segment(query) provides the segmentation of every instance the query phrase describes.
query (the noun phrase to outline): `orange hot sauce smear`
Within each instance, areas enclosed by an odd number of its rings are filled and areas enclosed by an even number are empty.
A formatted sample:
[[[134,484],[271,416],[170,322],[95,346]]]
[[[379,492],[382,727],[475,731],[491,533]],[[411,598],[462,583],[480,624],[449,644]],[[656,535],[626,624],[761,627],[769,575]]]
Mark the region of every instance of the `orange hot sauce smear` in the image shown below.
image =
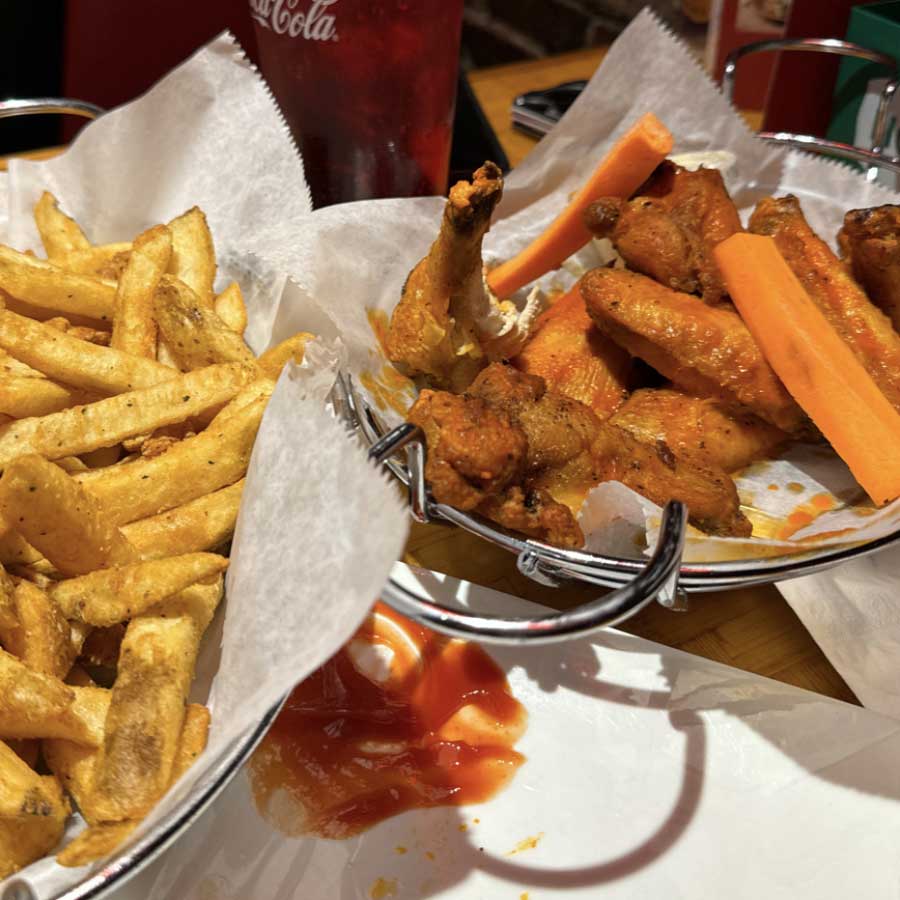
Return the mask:
[[[256,806],[264,818],[285,834],[343,838],[352,836],[391,816],[416,808],[484,802],[509,781],[525,758],[512,747],[525,728],[526,711],[512,695],[503,672],[479,646],[441,637],[380,605],[350,643],[296,688],[251,760],[248,771]],[[381,659],[379,672],[359,660],[375,647],[392,650],[389,667]]]

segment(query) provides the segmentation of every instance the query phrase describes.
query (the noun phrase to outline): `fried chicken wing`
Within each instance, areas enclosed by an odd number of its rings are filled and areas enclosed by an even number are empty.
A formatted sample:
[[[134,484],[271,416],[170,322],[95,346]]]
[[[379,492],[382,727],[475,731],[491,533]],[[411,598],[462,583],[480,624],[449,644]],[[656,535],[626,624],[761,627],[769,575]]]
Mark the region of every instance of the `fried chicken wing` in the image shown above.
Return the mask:
[[[598,236],[610,238],[629,268],[649,276],[672,289],[701,295],[706,303],[716,304],[726,296],[727,291],[711,253],[716,244],[742,229],[736,207],[728,194],[719,170],[702,168],[692,172],[665,160],[629,202],[610,197],[597,201],[588,208],[585,219],[588,229]]]
[[[751,535],[752,525],[740,510],[740,503],[734,483],[725,471],[712,465],[702,465],[694,460],[689,461],[674,454],[664,442],[645,443],[623,429],[605,422],[592,448],[598,481],[618,481],[661,506],[673,499],[682,501],[688,506],[690,522],[705,532],[716,535],[746,537]]]
[[[542,379],[501,364],[491,364],[478,375],[467,394],[446,402],[453,415],[443,413],[435,398],[452,396],[424,391],[409,419],[425,427],[429,456],[426,472],[437,500],[453,504],[452,497],[461,496],[473,508],[502,525],[563,546],[582,546],[583,537],[574,517],[589,490],[604,480],[619,480],[660,504],[674,498],[688,503],[692,523],[715,534],[749,534],[749,522],[740,514],[736,487],[723,470],[701,461],[678,457],[661,441],[644,442],[620,428],[600,422],[590,409],[575,400],[546,389]],[[515,482],[495,478],[503,463],[496,449],[508,446],[502,435],[484,439],[476,450],[470,428],[489,409],[494,418],[484,417],[486,430],[493,432],[498,422],[523,435],[527,445],[523,458],[517,456]],[[447,428],[460,428],[460,435],[446,436]],[[431,454],[438,456],[434,470],[431,466]],[[490,481],[478,476],[481,471],[490,474]],[[484,441],[492,449],[485,457]]]
[[[625,430],[646,444],[663,442],[676,456],[733,472],[769,455],[780,445],[788,440],[789,435],[745,409],[729,407],[714,399],[697,397],[675,389],[663,388],[636,390],[621,409],[610,419],[610,423]]]
[[[622,405],[627,396],[627,384],[631,369],[630,357],[596,328],[589,316],[579,290],[573,290],[561,297],[538,318],[534,330],[522,350],[511,362],[523,372],[541,376],[545,380],[548,389],[584,403],[603,421]]]
[[[481,251],[483,238],[489,227],[492,213],[502,194],[502,179],[499,167],[489,162],[475,172],[471,182],[460,181],[451,190],[445,208],[440,231],[427,256],[421,260],[409,275],[399,303],[393,312],[386,340],[389,358],[403,374],[410,376],[424,375],[434,386],[463,390],[487,361],[477,333],[476,314],[486,303]]]
[[[873,304],[830,248],[812,230],[806,220],[796,197],[789,195],[783,198],[765,198],[759,202],[750,220],[750,231],[773,237],[782,255],[809,295],[895,408],[900,409],[900,338],[887,316]]]
[[[425,475],[439,501],[463,510],[472,510],[488,497],[502,491],[524,474],[528,444],[523,430],[512,423],[509,416],[480,399],[423,389],[408,414],[408,420],[423,429],[428,447]]]
[[[581,288],[589,314],[597,326],[633,355],[638,356],[682,389],[692,394],[714,397],[727,404],[744,406],[765,420],[788,432],[795,433],[806,426],[806,417],[779,380],[737,313],[727,306],[709,307],[691,295],[674,291],[643,275],[622,270],[596,269],[587,273],[581,281]]]
[[[849,265],[854,278],[862,285],[868,296],[890,319],[896,331],[900,332],[900,205],[885,205],[877,208],[851,210],[846,213],[843,226],[838,235],[838,242],[844,259]]]
[[[423,390],[409,412],[408,420],[422,428],[426,438],[427,452],[425,475],[433,494],[438,501],[466,511],[476,511],[506,527],[563,547],[580,547],[585,540],[569,508],[555,501],[546,491],[520,485],[528,469],[529,444],[524,429],[500,406],[495,406],[479,396],[451,394],[447,392]]]

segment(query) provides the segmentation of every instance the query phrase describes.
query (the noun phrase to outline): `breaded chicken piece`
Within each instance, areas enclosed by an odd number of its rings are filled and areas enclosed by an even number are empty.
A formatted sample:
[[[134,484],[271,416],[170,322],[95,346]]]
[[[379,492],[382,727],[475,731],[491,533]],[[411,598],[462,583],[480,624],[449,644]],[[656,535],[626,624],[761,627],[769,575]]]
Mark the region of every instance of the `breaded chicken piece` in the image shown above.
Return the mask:
[[[627,396],[627,386],[631,368],[631,358],[596,328],[588,315],[581,293],[576,289],[561,297],[537,319],[534,330],[522,350],[511,363],[523,372],[543,377],[549,390],[579,401],[591,409],[602,422],[623,404]]]
[[[681,458],[672,452],[664,442],[653,444],[641,441],[625,430],[605,423],[592,448],[597,467],[598,481],[618,481],[661,506],[670,500],[679,500],[688,506],[690,523],[708,533],[721,536],[749,537],[753,526],[740,510],[740,503],[734,482],[723,469],[710,465],[704,466],[695,461]]]
[[[482,270],[482,242],[495,208],[501,197],[503,184],[500,170],[495,164],[488,162],[475,172],[471,182],[460,181],[451,190],[445,208],[440,231],[427,256],[418,263],[408,277],[399,303],[393,312],[386,340],[389,359],[406,376],[425,376],[431,385],[458,391],[464,389],[487,360],[479,339],[475,317],[486,302]]]
[[[880,207],[851,210],[845,214],[843,227],[838,234],[838,241],[844,261],[849,265],[854,278],[862,285],[868,296],[890,319],[896,331],[900,332],[900,205],[885,205]]]
[[[506,527],[559,546],[580,548],[585,540],[570,510],[557,502],[545,491],[529,489],[521,485],[527,470],[529,446],[524,430],[500,407],[494,407],[481,397],[424,390],[408,413],[408,420],[422,428],[426,438],[427,450],[425,477],[436,500],[464,511],[476,511]]]
[[[750,524],[739,511],[739,501],[734,483],[721,468],[696,460],[679,458],[661,441],[644,442],[607,423],[602,423],[581,403],[544,389],[542,380],[501,364],[493,364],[479,374],[471,388],[472,394],[486,400],[496,409],[502,409],[526,434],[529,445],[524,483],[529,489],[545,491],[577,513],[589,489],[604,481],[618,480],[662,506],[670,499],[681,499],[688,505],[691,523],[711,533],[744,536],[750,534]]]
[[[706,303],[717,304],[728,294],[711,252],[718,243],[742,229],[738,212],[726,189],[719,170],[703,168],[691,172],[665,160],[629,201],[612,198],[599,199],[587,209],[585,219],[588,228],[597,236],[609,238],[630,269],[644,274],[675,290],[700,294]]]
[[[524,473],[528,444],[525,434],[501,411],[494,410],[484,400],[423,389],[408,414],[408,420],[422,429],[426,437],[427,451],[425,477],[438,501],[466,511],[474,509],[490,495],[500,492],[520,479]]]
[[[809,295],[895,408],[900,409],[900,338],[887,316],[873,304],[830,248],[812,230],[806,220],[796,197],[789,195],[783,198],[765,198],[759,202],[750,220],[750,231],[773,237],[782,255]]]
[[[663,442],[679,457],[722,468],[725,472],[733,472],[769,455],[790,438],[787,434],[745,409],[727,406],[714,399],[697,397],[672,388],[636,390],[621,409],[610,419],[610,423],[627,431],[645,443]]]
[[[713,397],[729,405],[744,406],[765,420],[790,433],[795,433],[806,427],[806,417],[776,376],[738,314],[728,306],[710,307],[691,295],[674,291],[643,275],[623,270],[596,269],[587,273],[580,282],[588,313],[598,327],[633,355],[642,359],[684,391],[695,395]]]

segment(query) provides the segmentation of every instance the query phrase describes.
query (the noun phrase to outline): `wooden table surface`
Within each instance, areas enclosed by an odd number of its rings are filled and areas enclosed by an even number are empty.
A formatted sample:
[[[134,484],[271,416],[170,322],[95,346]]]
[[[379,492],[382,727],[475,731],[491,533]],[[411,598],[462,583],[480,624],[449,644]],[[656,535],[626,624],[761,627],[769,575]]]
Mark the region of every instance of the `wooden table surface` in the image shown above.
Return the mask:
[[[847,701],[858,702],[774,587],[760,587],[692,596],[688,612],[673,612],[653,604],[621,626],[625,631],[714,660]],[[516,570],[514,556],[450,526],[414,524],[404,560],[559,608],[573,605],[593,597],[596,591],[578,587],[548,588],[528,580]],[[508,109],[517,94],[591,76],[606,52],[602,49],[583,50],[546,59],[483,69],[470,73],[470,82],[512,165],[519,163],[535,145],[535,140],[511,128]],[[25,154],[30,158],[46,158],[60,151],[54,149]],[[760,113],[744,113],[753,127],[759,128]],[[0,158],[0,169],[7,166]]]

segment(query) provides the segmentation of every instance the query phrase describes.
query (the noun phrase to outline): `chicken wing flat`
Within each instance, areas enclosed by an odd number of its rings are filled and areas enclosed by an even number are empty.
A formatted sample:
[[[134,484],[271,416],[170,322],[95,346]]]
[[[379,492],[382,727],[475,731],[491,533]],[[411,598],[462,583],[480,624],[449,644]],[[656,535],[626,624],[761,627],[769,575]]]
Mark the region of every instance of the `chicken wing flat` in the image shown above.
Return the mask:
[[[652,444],[663,442],[676,456],[733,472],[769,455],[789,438],[787,434],[745,409],[729,407],[714,399],[697,397],[675,389],[662,388],[636,390],[621,409],[610,419],[610,423],[625,430],[645,443]]]
[[[513,365],[524,372],[540,376],[545,380],[548,390],[565,395],[586,405],[603,421],[623,404],[627,396],[627,384],[631,369],[630,357],[596,328],[589,316],[580,292],[576,290],[563,295],[537,319],[534,330],[522,350],[512,361]]]
[[[877,208],[851,210],[846,213],[843,226],[838,235],[838,242],[845,261],[849,264],[854,278],[862,285],[870,299],[890,318],[895,330],[900,332],[900,205],[885,205]]]
[[[894,407],[900,410],[900,337],[894,329],[889,318],[873,304],[830,248],[812,230],[806,220],[796,197],[789,195],[783,198],[765,198],[759,202],[750,220],[750,231],[773,237],[782,255],[811,298],[852,351]]]
[[[805,427],[806,417],[776,376],[738,314],[728,306],[710,307],[691,295],[674,291],[645,276],[624,270],[596,269],[587,273],[580,283],[589,314],[598,327],[633,355],[642,359],[684,391],[695,395],[713,397],[729,405],[744,406],[763,419],[790,433],[795,433]]]
[[[667,161],[661,164],[630,202],[614,198],[604,198],[591,205],[586,212],[586,225],[596,236],[609,238],[630,269],[640,272],[675,290],[700,294],[707,303],[716,304],[728,293],[711,253],[716,244],[742,229],[738,213],[718,170],[702,168],[692,172]]]
[[[498,167],[489,162],[475,172],[471,182],[460,181],[451,190],[446,204],[439,234],[426,257],[421,260],[409,275],[399,303],[393,312],[387,336],[388,356],[402,373],[409,376],[423,375],[433,386],[463,390],[486,362],[477,331],[473,306],[484,297],[481,250],[483,238],[489,227],[492,213],[502,194],[502,177]]]
[[[688,505],[690,522],[701,530],[714,535],[744,537],[752,535],[752,525],[740,510],[740,502],[734,483],[725,471],[717,467],[678,457],[661,441],[655,444],[643,442],[630,433],[605,422],[592,448],[596,464],[597,482],[616,480],[661,506],[674,498]]]

